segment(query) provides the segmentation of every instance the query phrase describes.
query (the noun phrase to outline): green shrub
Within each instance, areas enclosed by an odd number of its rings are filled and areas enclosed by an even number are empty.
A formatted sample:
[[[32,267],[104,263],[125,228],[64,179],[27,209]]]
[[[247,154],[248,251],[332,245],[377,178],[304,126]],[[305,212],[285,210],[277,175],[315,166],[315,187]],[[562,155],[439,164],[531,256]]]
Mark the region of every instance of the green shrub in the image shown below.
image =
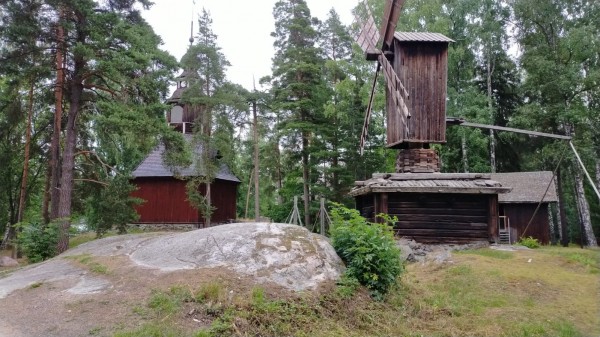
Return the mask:
[[[45,226],[38,223],[29,223],[31,224],[19,225],[22,229],[17,238],[19,246],[20,246],[23,252],[30,262],[35,263],[48,259],[57,255],[58,233],[58,223],[51,223]]]
[[[389,224],[395,220],[386,215],[378,216],[385,220],[385,224],[370,223],[360,216],[359,211],[348,209],[336,203],[331,211],[332,227],[331,234],[332,244],[337,253],[347,266],[346,276],[355,279],[370,290],[373,297],[380,300],[387,292],[391,286],[395,284],[397,278],[403,270],[400,260],[400,250],[396,245],[392,229]]]
[[[126,234],[127,224],[136,221],[139,217],[134,207],[142,203],[142,199],[132,197],[131,193],[136,190],[135,186],[129,182],[129,177],[121,175],[117,175],[108,181],[107,185],[103,188],[94,190],[92,196],[87,199],[87,217],[88,225],[96,231],[98,237],[100,237],[113,228],[117,229],[119,234]]]
[[[522,237],[518,242],[518,244],[532,249],[538,248],[541,246],[538,240],[530,236],[528,237]]]

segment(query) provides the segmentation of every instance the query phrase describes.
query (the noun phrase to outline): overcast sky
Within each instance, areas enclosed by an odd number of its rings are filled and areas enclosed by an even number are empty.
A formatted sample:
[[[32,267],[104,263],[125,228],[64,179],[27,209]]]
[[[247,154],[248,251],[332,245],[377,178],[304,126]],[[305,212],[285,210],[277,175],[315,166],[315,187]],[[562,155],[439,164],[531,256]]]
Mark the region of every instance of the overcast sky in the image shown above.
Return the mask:
[[[209,11],[213,20],[212,29],[218,37],[218,44],[231,65],[227,73],[228,79],[232,82],[240,84],[249,89],[252,89],[252,79],[254,74],[258,86],[258,79],[270,74],[271,60],[274,52],[273,47],[273,39],[269,34],[274,30],[273,7],[276,0],[194,0],[197,4],[193,5],[192,0],[154,0],[154,4],[150,11],[144,11],[144,17],[153,27],[155,32],[162,37],[164,43],[163,48],[180,60],[189,45],[190,25],[193,10],[194,20],[194,28],[197,29],[197,14],[203,8]],[[351,11],[357,4],[359,0],[306,0],[312,16],[325,20],[330,9],[335,8],[344,24],[349,24],[353,21]]]

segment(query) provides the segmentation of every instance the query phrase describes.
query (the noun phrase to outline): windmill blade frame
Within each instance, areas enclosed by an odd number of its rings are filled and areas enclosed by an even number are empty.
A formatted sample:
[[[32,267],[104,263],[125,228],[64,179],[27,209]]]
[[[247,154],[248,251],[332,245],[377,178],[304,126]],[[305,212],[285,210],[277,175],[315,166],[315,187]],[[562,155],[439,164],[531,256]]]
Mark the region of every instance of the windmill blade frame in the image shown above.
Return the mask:
[[[372,106],[374,98],[374,93],[376,88],[378,76],[380,68],[380,64],[378,64],[376,72],[373,81],[371,89],[369,101],[366,112],[362,130],[360,138],[359,151],[361,157],[364,153],[364,148],[368,134],[368,129],[370,122],[370,117],[372,109]]]
[[[368,5],[365,0],[363,2],[365,6],[367,14],[366,22],[364,21],[357,15],[355,15],[355,19],[357,23],[359,23],[360,28],[357,35],[354,37],[356,42],[361,48],[365,53],[375,51],[379,42],[380,38],[379,30],[376,25],[372,14]]]
[[[381,49],[383,51],[389,49],[394,38],[394,34],[396,29],[398,20],[405,0],[388,0],[385,7],[381,29],[380,36],[383,37],[383,45]]]

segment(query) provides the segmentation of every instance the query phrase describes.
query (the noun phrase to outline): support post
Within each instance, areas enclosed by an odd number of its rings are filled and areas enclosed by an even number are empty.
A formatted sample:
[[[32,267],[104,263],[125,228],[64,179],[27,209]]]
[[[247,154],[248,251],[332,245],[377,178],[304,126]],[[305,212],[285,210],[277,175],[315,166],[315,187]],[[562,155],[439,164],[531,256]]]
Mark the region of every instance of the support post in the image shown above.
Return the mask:
[[[292,222],[294,225],[298,225],[298,221],[299,217],[297,204],[298,200],[298,196],[294,196],[294,201],[292,218]]]
[[[596,194],[599,200],[600,200],[600,193],[596,187],[595,183],[594,182],[585,167],[581,159],[572,142],[573,141],[569,141],[569,144],[575,155],[578,161],[578,162],[586,176],[589,182]]]
[[[325,198],[321,198],[320,201],[319,222],[320,220],[320,234],[322,235],[326,235],[325,230]]]

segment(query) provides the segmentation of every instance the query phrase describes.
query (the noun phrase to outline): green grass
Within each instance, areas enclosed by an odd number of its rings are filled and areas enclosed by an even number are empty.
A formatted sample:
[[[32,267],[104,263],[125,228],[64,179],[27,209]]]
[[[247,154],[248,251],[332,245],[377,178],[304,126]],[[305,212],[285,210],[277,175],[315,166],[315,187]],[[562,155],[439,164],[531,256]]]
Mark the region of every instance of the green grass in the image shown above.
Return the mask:
[[[91,271],[98,274],[108,274],[110,273],[107,266],[95,261],[93,257],[89,254],[82,254],[78,255],[73,255],[64,257],[67,259],[73,260],[87,267]]]
[[[35,289],[41,287],[43,284],[43,282],[35,282],[31,284],[30,284],[28,288],[31,289]]]
[[[482,249],[468,250],[455,252],[461,254],[472,254],[499,259],[509,259],[513,258],[513,254],[512,252],[496,250],[488,248],[484,248]]]
[[[580,267],[586,268],[589,273],[596,274],[600,274],[600,249],[582,249],[575,247],[571,248],[553,247],[544,247],[543,250],[549,253],[562,258],[566,260],[567,262]]]
[[[383,301],[374,301],[365,288],[357,287],[351,295],[346,288],[342,293],[333,288],[317,293],[308,292],[283,294],[266,286],[238,289],[235,282],[211,282],[200,284],[184,284],[162,290],[155,290],[145,302],[134,307],[134,311],[144,318],[145,325],[129,332],[121,332],[115,336],[167,336],[202,337],[235,336],[361,337],[366,336],[469,336],[538,337],[544,336],[577,337],[600,335],[600,320],[596,315],[600,308],[596,298],[600,279],[586,269],[598,256],[600,251],[541,247],[537,250],[507,252],[482,249],[457,253],[450,264],[409,264],[402,278]],[[185,325],[192,319],[188,312],[194,312],[193,317],[203,321],[200,326]]]
[[[92,241],[97,239],[96,233],[94,232],[85,232],[76,235],[70,238],[69,239],[69,249],[74,248],[84,243]]]
[[[167,326],[163,324],[157,323],[148,323],[137,329],[132,331],[124,332],[117,332],[113,337],[178,337],[183,336],[181,331],[175,327]]]

